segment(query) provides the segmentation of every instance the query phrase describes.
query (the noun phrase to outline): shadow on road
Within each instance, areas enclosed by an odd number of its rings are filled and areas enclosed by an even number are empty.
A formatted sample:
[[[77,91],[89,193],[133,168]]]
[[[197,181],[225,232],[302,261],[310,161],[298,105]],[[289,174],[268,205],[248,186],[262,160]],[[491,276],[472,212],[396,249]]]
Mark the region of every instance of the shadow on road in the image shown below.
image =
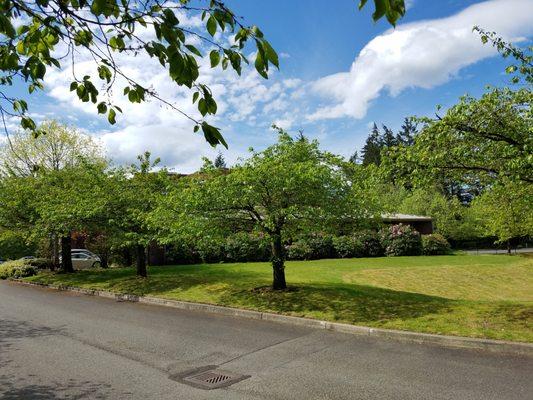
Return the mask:
[[[60,399],[98,399],[113,398],[111,395],[111,386],[107,384],[84,381],[77,381],[70,379],[65,383],[54,382],[45,384],[40,384],[32,383],[24,377],[18,377],[11,375],[0,375],[0,397],[4,400],[26,399],[37,400],[45,399],[49,400]]]

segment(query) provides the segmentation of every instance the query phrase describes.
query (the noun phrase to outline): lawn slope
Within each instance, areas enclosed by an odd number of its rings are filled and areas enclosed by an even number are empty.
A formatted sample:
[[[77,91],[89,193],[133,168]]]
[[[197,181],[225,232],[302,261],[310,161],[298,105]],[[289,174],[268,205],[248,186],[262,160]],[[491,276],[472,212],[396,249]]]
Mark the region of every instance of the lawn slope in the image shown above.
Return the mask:
[[[302,262],[288,262],[286,269],[288,284],[296,290],[279,293],[252,289],[271,284],[271,268],[268,263],[246,263],[151,267],[147,279],[136,278],[134,269],[125,268],[62,274],[44,273],[26,280],[106,290],[117,292],[215,304],[369,326],[442,334],[533,342],[532,322],[533,318],[533,258],[525,256],[487,255],[458,255],[452,256],[322,260]]]

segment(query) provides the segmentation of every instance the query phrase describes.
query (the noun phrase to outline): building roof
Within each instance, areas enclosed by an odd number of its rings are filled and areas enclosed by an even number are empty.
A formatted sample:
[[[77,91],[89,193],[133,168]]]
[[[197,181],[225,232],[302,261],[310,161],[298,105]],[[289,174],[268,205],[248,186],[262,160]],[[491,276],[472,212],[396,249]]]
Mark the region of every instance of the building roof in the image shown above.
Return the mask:
[[[391,222],[394,221],[401,222],[424,221],[432,221],[432,218],[428,216],[411,215],[407,214],[393,213],[389,213],[387,214],[382,214],[381,217],[383,221],[387,221]]]

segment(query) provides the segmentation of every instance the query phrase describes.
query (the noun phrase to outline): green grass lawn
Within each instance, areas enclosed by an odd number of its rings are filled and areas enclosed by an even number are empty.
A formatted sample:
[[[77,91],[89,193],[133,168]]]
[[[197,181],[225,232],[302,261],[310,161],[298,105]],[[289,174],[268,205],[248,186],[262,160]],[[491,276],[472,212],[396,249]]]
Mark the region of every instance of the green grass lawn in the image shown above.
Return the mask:
[[[252,289],[271,284],[271,266],[267,263],[245,263],[150,267],[148,279],[136,278],[133,268],[125,268],[62,274],[44,273],[26,280],[106,290],[117,292],[223,305],[368,326],[455,335],[533,342],[533,257],[524,255],[453,255],[451,256],[321,260],[302,262],[287,262],[286,272],[288,284],[296,290],[279,293]]]

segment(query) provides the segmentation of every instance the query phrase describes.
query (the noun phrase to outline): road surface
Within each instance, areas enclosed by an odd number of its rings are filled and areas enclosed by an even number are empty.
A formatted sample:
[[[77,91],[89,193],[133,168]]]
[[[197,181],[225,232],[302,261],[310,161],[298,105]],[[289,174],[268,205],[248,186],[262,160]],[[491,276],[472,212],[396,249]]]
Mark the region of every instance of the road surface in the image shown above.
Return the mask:
[[[446,349],[425,345],[407,344],[375,338],[367,338],[280,324],[110,300],[0,282],[0,399],[158,399],[351,399],[463,399],[530,399],[533,392],[533,359],[490,354],[469,350]],[[171,379],[182,372],[209,365],[217,365],[221,369],[251,377],[226,388],[210,390],[198,389]]]

